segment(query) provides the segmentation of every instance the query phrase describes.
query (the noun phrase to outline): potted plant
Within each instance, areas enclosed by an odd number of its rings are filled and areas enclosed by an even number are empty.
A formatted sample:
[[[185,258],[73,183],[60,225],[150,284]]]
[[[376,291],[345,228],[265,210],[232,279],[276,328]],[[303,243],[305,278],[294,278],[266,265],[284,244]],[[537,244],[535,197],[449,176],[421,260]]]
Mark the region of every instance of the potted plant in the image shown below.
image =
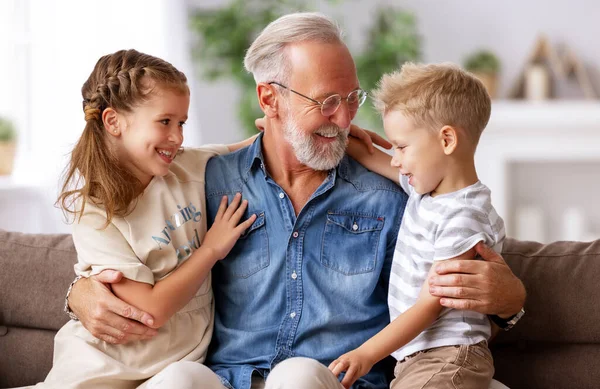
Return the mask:
[[[12,171],[15,152],[15,147],[16,131],[11,121],[0,116],[0,175],[10,175]]]
[[[234,80],[241,90],[238,106],[238,116],[244,128],[252,134],[256,132],[254,120],[263,115],[256,98],[254,78],[243,69],[243,59],[246,51],[254,39],[267,24],[285,13],[310,9],[311,1],[303,0],[231,0],[227,6],[216,8],[201,8],[193,12],[191,18],[191,29],[198,37],[193,53],[204,78],[210,80],[225,78]],[[416,61],[420,56],[420,47],[421,39],[417,32],[415,16],[408,12],[390,7],[381,7],[376,12],[374,22],[368,33],[369,37],[364,52],[355,57],[358,75],[363,89],[370,91],[384,73],[395,70],[406,61]],[[370,103],[365,103],[359,111],[360,118],[372,129],[381,130],[381,118]],[[339,4],[343,0],[327,0],[331,4]]]
[[[418,32],[416,16],[411,12],[391,6],[381,6],[374,13],[374,20],[368,31],[366,44],[362,52],[355,57],[358,77],[362,88],[369,92],[376,88],[379,80],[386,73],[398,70],[406,62],[418,62],[421,56],[421,45],[422,39]],[[383,129],[381,117],[369,100],[358,112],[357,118],[360,124],[383,134]]]
[[[477,78],[481,80],[490,95],[491,98],[496,98],[497,80],[500,68],[500,61],[494,53],[488,50],[478,50],[466,58],[464,66],[466,70],[474,74]]]

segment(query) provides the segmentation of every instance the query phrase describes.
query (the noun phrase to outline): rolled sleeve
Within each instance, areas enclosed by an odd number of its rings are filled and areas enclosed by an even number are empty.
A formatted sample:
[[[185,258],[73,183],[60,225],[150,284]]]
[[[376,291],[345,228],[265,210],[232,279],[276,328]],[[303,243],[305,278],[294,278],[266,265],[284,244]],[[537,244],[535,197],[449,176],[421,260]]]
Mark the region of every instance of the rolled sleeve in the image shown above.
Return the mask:
[[[122,272],[125,278],[154,285],[154,276],[152,271],[137,257],[123,234],[113,223],[103,228],[106,221],[105,216],[98,212],[86,212],[73,227],[73,239],[78,255],[78,262],[75,266],[75,274],[87,277],[97,274],[107,269],[116,270]]]

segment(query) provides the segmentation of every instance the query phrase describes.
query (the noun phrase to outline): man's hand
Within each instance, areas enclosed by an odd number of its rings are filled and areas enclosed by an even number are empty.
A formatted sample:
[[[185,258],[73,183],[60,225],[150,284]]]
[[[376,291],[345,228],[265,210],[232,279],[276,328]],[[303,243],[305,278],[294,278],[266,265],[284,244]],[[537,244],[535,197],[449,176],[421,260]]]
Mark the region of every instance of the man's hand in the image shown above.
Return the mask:
[[[105,270],[97,275],[81,279],[74,284],[69,297],[69,306],[84,326],[92,335],[109,343],[116,344],[123,344],[133,341],[150,338],[157,334],[156,329],[151,328],[153,321],[153,317],[126,303],[114,296],[110,288],[110,284],[117,283],[122,279],[122,273],[112,270]]]
[[[385,149],[390,149],[392,146],[392,144],[382,137],[376,133],[372,131],[361,128],[351,123],[349,135],[358,139],[367,146],[368,151],[371,155],[375,152],[374,144],[378,145]]]
[[[330,364],[328,368],[336,377],[343,372],[346,372],[340,384],[345,388],[350,388],[355,381],[369,372],[374,364],[366,355],[362,353],[360,348],[358,348],[341,356]]]
[[[476,311],[486,315],[493,314],[506,318],[518,313],[524,305],[526,292],[523,284],[512,272],[502,257],[481,242],[475,246],[476,251],[485,260],[453,260],[443,261],[437,264],[436,274],[429,277],[430,294],[441,298],[440,305],[451,308]]]

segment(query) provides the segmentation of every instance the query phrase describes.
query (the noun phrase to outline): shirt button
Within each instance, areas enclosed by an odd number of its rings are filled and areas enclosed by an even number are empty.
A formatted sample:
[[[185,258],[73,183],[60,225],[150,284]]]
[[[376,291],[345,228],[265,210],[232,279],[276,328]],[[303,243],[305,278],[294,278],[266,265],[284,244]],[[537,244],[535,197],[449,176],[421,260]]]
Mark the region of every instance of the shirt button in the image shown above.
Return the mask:
[[[290,315],[291,318],[295,318],[296,314],[295,312],[292,312]]]
[[[299,236],[299,233],[296,231],[294,231],[292,235],[295,239],[296,238]]]
[[[352,227],[353,232],[354,231],[357,231],[359,227],[357,224],[358,223],[354,223]]]
[[[279,194],[279,198],[282,199],[285,197],[284,193],[282,192],[280,193]]]
[[[291,278],[295,280],[296,278],[297,280],[297,273],[294,271],[291,276]]]

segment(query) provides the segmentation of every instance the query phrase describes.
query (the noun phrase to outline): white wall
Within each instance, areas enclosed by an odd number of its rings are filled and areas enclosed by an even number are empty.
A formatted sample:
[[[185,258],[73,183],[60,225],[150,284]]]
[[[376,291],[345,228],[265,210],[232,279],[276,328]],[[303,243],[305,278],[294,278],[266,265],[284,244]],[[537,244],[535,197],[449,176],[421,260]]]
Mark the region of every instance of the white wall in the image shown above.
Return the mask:
[[[588,65],[592,67],[596,76],[600,65],[600,51],[597,40],[600,35],[600,1],[594,0],[513,0],[497,1],[475,0],[341,0],[339,5],[332,5],[324,0],[314,0],[313,10],[325,12],[341,22],[347,33],[347,41],[353,52],[360,52],[365,40],[366,32],[371,25],[377,5],[392,5],[414,12],[417,17],[418,29],[422,38],[423,60],[429,62],[449,61],[462,63],[467,55],[480,48],[490,48],[498,55],[502,63],[502,72],[500,82],[500,96],[506,96],[507,91],[513,84],[533,46],[538,34],[545,33],[555,45],[567,44]],[[228,83],[208,83],[201,81],[198,89],[201,117],[201,125],[208,141],[227,141],[239,139],[242,133],[237,122],[235,104],[238,92]],[[211,8],[228,4],[230,0],[187,0],[191,8]],[[596,90],[600,94],[600,83],[596,81]]]
[[[21,223],[17,229],[31,231],[55,231],[56,221],[40,227],[40,223],[26,221],[41,214],[34,209],[52,209],[52,200],[56,194],[58,176],[66,161],[65,156],[84,127],[80,88],[100,56],[124,48],[135,48],[167,59],[187,74],[192,88],[191,112],[185,135],[185,145],[198,145],[202,143],[225,143],[239,140],[243,135],[237,120],[237,89],[229,80],[210,84],[198,77],[197,66],[191,62],[189,45],[193,38],[187,28],[188,8],[221,6],[230,0],[0,0],[0,114],[8,114],[14,118],[22,132],[15,174],[9,180],[0,178],[0,223],[0,228],[13,228],[15,219]],[[417,16],[419,32],[423,38],[423,61],[449,61],[461,62],[469,52],[482,47],[489,47],[497,53],[503,64],[501,95],[510,87],[530,51],[538,33],[545,32],[553,43],[567,43],[589,66],[598,67],[600,63],[600,52],[595,41],[599,35],[600,0],[554,0],[550,2],[539,0],[498,2],[475,0],[343,0],[340,5],[332,5],[324,0],[315,0],[313,9],[326,12],[341,22],[347,31],[349,46],[356,52],[361,50],[377,4],[395,5],[413,11]],[[590,177],[589,181],[600,187],[600,177]],[[39,199],[42,208],[30,205],[33,198]]]
[[[30,232],[52,230],[60,216],[57,210],[53,221],[40,226],[38,208],[51,209],[53,201],[56,197],[59,177],[67,161],[67,155],[85,126],[80,90],[100,56],[122,49],[132,48],[166,59],[190,76],[194,83],[188,39],[186,3],[182,0],[111,0],[95,1],[63,0],[0,0],[0,47],[2,54],[0,65],[0,114],[9,115],[16,123],[19,130],[18,151],[14,173],[10,178],[0,178],[0,228],[23,230]],[[201,138],[196,113],[191,112],[185,144],[201,144]]]

